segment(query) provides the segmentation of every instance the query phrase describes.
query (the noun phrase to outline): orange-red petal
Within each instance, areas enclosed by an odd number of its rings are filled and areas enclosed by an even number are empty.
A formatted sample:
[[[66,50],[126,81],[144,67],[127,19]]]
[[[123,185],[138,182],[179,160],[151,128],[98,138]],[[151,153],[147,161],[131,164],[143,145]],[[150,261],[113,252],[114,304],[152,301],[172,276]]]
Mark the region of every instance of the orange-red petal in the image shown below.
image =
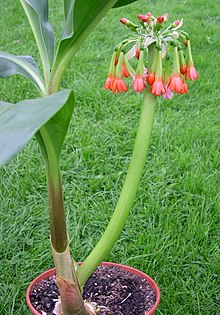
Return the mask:
[[[170,77],[168,86],[171,92],[175,92],[174,91],[178,93],[182,93],[181,92],[183,89],[183,84],[179,74],[174,74]]]
[[[165,89],[164,84],[161,78],[155,78],[155,80],[151,86],[150,91],[153,94],[157,96],[160,96],[165,93],[166,90]]]
[[[127,92],[128,91],[128,87],[127,86],[123,80],[122,78],[116,78],[114,81],[113,85],[112,90],[113,93],[117,91],[121,94],[123,91]]]
[[[190,78],[188,79],[192,80],[198,80],[198,74],[194,66],[195,65],[191,65],[187,67],[186,74],[186,79]]]

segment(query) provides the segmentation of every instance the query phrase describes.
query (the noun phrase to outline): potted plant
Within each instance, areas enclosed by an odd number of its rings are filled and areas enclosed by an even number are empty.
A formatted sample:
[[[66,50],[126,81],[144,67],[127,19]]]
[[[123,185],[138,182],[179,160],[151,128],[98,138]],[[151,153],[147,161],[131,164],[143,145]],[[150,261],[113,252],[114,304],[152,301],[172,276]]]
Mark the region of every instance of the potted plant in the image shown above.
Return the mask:
[[[174,92],[182,94],[188,93],[187,79],[196,80],[198,76],[194,66],[191,51],[189,35],[181,29],[183,23],[181,19],[168,24],[168,14],[155,18],[150,12],[144,15],[138,14],[138,25],[125,18],[121,18],[121,23],[128,27],[130,34],[115,47],[111,60],[108,77],[105,83],[104,88],[113,92],[125,93],[128,89],[123,77],[131,77],[134,92],[144,92],[143,103],[133,152],[125,181],[116,208],[104,233],[94,249],[82,264],[77,265],[70,255],[68,234],[66,224],[60,169],[60,157],[63,144],[73,112],[74,96],[72,89],[61,90],[61,84],[64,73],[75,54],[88,35],[105,14],[113,7],[122,6],[135,1],[131,0],[95,0],[91,2],[84,0],[64,0],[64,8],[65,22],[55,55],[54,53],[54,32],[48,21],[48,0],[20,0],[32,28],[39,51],[42,63],[43,75],[31,56],[17,56],[4,52],[0,52],[0,77],[5,78],[11,75],[18,74],[22,75],[31,81],[39,92],[40,98],[22,101],[16,104],[0,102],[0,164],[4,165],[14,156],[35,136],[40,146],[46,167],[50,219],[51,245],[56,271],[56,282],[58,286],[61,301],[57,307],[57,314],[69,315],[73,314],[95,314],[96,310],[91,303],[84,303],[82,296],[82,288],[89,277],[105,258],[118,238],[131,209],[141,177],[150,141],[157,96],[171,99]],[[159,290],[153,280],[136,271],[132,270],[146,279],[157,293],[155,305],[147,314],[153,314],[159,302]],[[131,64],[131,58],[136,62],[136,69]],[[187,62],[184,57],[184,48],[187,54]],[[36,311],[32,310],[33,314],[41,314]],[[169,71],[171,62],[173,71]]]

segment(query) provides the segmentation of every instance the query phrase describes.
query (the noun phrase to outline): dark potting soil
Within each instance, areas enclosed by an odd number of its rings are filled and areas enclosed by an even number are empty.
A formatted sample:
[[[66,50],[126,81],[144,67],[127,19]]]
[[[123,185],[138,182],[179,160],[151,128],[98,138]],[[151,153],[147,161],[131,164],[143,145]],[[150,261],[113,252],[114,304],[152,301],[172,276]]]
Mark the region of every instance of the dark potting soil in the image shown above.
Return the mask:
[[[152,308],[156,301],[156,295],[154,291],[147,282],[146,280],[139,277],[115,266],[100,266],[91,276],[86,283],[83,290],[83,297],[86,301],[95,303],[99,310],[98,315],[144,315],[144,313]],[[47,279],[42,281],[34,287],[30,298],[33,306],[40,313],[44,312],[48,315],[53,315],[55,304],[59,296],[59,292],[55,282],[55,275]]]

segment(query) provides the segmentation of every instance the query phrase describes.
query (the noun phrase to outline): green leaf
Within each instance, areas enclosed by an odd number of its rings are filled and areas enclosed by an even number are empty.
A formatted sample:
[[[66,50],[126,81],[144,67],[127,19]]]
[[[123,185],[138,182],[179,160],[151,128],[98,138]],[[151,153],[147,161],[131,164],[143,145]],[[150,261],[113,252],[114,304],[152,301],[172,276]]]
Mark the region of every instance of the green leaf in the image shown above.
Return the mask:
[[[66,134],[73,112],[74,105],[75,101],[74,98],[74,94],[72,93],[70,98],[69,99],[56,115],[55,115],[37,132],[36,137],[40,145],[41,149],[42,152],[46,162],[48,161],[47,144],[42,136],[42,134],[46,133],[47,139],[53,147],[53,149],[55,153],[57,161],[59,160],[61,151]]]
[[[55,63],[55,69],[58,65],[69,51],[69,50],[73,48],[72,55],[67,57],[70,58],[76,52],[80,45],[87,37],[99,22],[112,7],[116,2],[116,0],[95,0],[91,1],[85,0],[64,0],[65,25],[62,33],[57,55]]]
[[[124,6],[137,1],[138,0],[118,0],[114,6],[113,8],[115,8],[119,7]]]
[[[33,32],[36,40],[41,57],[44,71],[45,79],[49,81],[50,69],[52,66],[54,58],[54,33],[52,28],[48,21],[48,0],[20,0],[21,3],[27,16]]]
[[[73,95],[72,90],[64,90],[62,91],[47,97],[39,99],[29,100],[22,101],[16,104],[9,104],[2,102],[0,102],[0,112],[0,166],[6,163],[22,149],[42,126],[46,123],[56,114],[68,103],[69,104],[73,102]],[[60,140],[58,140],[58,148],[60,144]]]
[[[0,78],[4,78],[9,77],[9,76],[18,74],[22,75],[32,82],[42,94],[46,91],[45,90],[44,82],[36,65],[32,57],[28,56],[18,56],[4,52],[0,52]]]

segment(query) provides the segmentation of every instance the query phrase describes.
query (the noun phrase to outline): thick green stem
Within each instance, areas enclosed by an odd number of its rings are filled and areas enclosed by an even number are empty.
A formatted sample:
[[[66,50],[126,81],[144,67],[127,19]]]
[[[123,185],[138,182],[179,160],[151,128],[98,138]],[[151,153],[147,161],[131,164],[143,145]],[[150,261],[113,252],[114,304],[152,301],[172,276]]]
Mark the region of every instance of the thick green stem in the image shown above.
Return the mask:
[[[141,178],[150,141],[154,117],[156,102],[156,97],[150,93],[148,89],[145,90],[143,106],[138,129],[135,143],[129,167],[128,171],[119,199],[112,217],[103,235],[93,250],[82,265],[78,268],[77,272],[80,283],[82,286],[90,275],[104,259],[109,253],[119,236],[122,230],[134,201],[139,184]]]
[[[62,306],[62,315],[87,315],[92,313],[86,310],[81,294],[80,288],[74,265],[70,254],[66,224],[61,179],[59,164],[59,157],[55,152],[53,144],[45,126],[40,129],[40,131],[46,150],[46,159],[48,190],[48,194],[50,214],[51,245],[57,276],[57,284],[60,290]]]
[[[59,165],[59,157],[57,157],[54,148],[47,131],[46,127],[41,127],[40,132],[45,144],[47,155],[48,160],[46,161],[47,173],[48,196],[49,202],[50,223],[51,237],[51,242],[53,247],[56,251],[60,253],[65,251],[67,247],[68,242],[68,238],[67,234],[65,213],[64,208],[62,187],[61,180]]]

